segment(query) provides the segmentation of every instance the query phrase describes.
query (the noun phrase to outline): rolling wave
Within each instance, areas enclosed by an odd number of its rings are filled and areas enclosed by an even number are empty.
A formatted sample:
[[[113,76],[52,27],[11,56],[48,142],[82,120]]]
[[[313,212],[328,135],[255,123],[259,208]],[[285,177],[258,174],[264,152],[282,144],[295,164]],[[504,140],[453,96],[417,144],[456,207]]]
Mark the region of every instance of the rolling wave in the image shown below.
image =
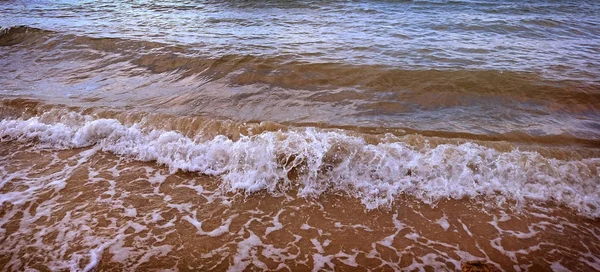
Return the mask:
[[[370,143],[364,138],[352,135],[343,130],[325,130],[312,127],[263,132],[249,136],[242,135],[235,139],[220,135],[208,140],[190,138],[176,131],[146,129],[136,124],[128,126],[115,119],[97,119],[81,115],[69,121],[47,123],[36,117],[28,119],[7,119],[0,121],[0,138],[4,141],[13,141],[48,148],[70,149],[96,146],[105,151],[142,161],[154,161],[174,171],[189,171],[220,177],[222,190],[250,193],[264,191],[277,194],[296,191],[300,196],[316,196],[330,192],[342,192],[359,199],[369,209],[393,205],[398,196],[407,194],[431,204],[446,198],[482,198],[495,202],[515,201],[520,204],[536,201],[553,201],[571,208],[588,217],[600,217],[600,203],[596,197],[600,193],[599,174],[600,158],[563,160],[546,157],[538,153],[518,150],[501,151],[473,143],[429,145],[418,147],[409,144],[401,137],[388,135],[379,143]]]

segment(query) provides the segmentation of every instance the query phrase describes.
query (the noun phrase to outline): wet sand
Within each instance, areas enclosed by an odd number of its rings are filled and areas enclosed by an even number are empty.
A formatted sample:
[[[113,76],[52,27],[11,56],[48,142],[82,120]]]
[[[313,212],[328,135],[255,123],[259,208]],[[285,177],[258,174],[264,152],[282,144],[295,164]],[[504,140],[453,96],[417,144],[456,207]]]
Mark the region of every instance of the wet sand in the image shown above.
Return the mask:
[[[346,195],[333,193],[314,198],[295,197],[293,190],[284,195],[276,196],[260,192],[251,194],[224,192],[218,188],[219,179],[180,171],[171,174],[166,168],[121,158],[92,148],[40,152],[8,142],[0,145],[2,171],[11,175],[4,178],[0,192],[4,200],[1,207],[2,233],[1,266],[9,270],[27,267],[44,271],[94,267],[98,270],[252,270],[282,270],[300,271],[325,269],[348,270],[404,270],[427,269],[456,271],[462,261],[484,259],[504,270],[597,269],[600,254],[598,220],[585,218],[553,203],[526,205],[511,202],[495,203],[470,199],[447,199],[430,206],[407,195],[397,198],[392,207],[368,210],[357,200]]]

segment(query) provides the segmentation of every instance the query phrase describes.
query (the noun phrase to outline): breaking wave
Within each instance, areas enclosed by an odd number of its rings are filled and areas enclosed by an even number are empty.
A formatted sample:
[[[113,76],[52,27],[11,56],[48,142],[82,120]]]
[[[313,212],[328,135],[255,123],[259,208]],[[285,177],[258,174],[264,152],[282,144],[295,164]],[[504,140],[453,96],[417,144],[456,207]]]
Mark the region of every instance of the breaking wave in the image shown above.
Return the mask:
[[[532,201],[553,201],[567,206],[586,216],[600,217],[600,203],[597,197],[600,193],[599,175],[600,158],[589,158],[577,160],[563,160],[545,157],[537,152],[514,150],[505,152],[473,143],[453,144],[419,147],[411,145],[400,137],[386,135],[379,143],[373,143],[340,129],[322,129],[310,127],[291,128],[285,131],[267,131],[234,139],[221,135],[207,140],[193,139],[178,132],[144,128],[140,123],[128,126],[115,119],[94,119],[89,116],[79,116],[83,122],[64,121],[49,123],[38,117],[27,119],[7,119],[0,121],[0,137],[2,141],[15,141],[47,148],[69,149],[97,146],[104,151],[143,161],[153,161],[169,167],[171,171],[189,171],[220,177],[222,189],[228,191],[256,192],[267,191],[274,194],[296,192],[301,196],[316,196],[329,192],[342,192],[359,199],[369,209],[391,205],[401,194],[408,194],[430,204],[445,198],[472,198],[483,197],[488,201],[514,201],[520,205]]]

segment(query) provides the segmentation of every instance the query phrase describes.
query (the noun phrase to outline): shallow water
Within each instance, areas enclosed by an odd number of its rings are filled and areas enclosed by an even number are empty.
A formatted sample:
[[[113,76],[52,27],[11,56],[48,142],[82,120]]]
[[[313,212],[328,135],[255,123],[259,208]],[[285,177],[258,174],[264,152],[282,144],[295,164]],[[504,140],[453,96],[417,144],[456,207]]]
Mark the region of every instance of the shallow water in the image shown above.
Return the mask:
[[[0,7],[0,111],[0,266],[6,270],[271,270],[457,270],[464,261],[483,259],[506,271],[572,270],[581,271],[600,270],[600,66],[600,6],[597,2],[519,1],[362,1],[346,2],[278,1],[100,2],[6,1]]]

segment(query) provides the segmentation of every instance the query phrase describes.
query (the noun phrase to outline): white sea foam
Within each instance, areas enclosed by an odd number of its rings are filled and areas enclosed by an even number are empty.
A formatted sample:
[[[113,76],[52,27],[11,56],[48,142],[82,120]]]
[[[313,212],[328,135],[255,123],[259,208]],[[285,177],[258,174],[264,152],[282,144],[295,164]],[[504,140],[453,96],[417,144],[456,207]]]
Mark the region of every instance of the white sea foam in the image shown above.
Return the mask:
[[[436,221],[436,223],[440,225],[444,230],[449,230],[447,229],[451,226],[450,225],[448,221],[448,217],[444,214],[441,218]]]
[[[267,227],[265,231],[265,235],[267,235],[272,232],[275,231],[283,229],[283,224],[279,221],[279,217],[283,211],[284,210],[280,210],[273,218],[273,227]]]
[[[224,223],[224,224],[216,228],[211,231],[204,231],[202,227],[203,222],[197,220],[196,218],[196,214],[194,211],[194,218],[191,217],[186,215],[182,219],[186,220],[187,221],[195,227],[196,227],[198,231],[196,232],[200,235],[205,235],[213,237],[217,237],[227,233],[229,233],[229,228],[233,219],[238,215],[235,215],[227,219]]]
[[[600,176],[600,158],[567,161],[547,158],[537,153],[516,150],[504,152],[472,143],[439,145],[433,148],[417,149],[398,139],[371,145],[362,138],[350,135],[342,130],[331,131],[314,128],[299,128],[286,131],[269,131],[233,140],[221,135],[206,141],[192,140],[175,131],[146,130],[137,125],[127,126],[114,119],[93,119],[87,115],[78,126],[73,122],[45,123],[39,118],[0,121],[0,137],[3,141],[36,142],[39,146],[63,149],[96,146],[105,151],[145,161],[154,161],[167,166],[173,171],[181,170],[219,176],[224,190],[252,192],[261,191],[280,192],[295,186],[301,196],[315,196],[330,190],[343,191],[359,199],[369,208],[390,205],[399,194],[409,194],[429,204],[441,198],[455,198],[485,196],[502,199],[507,197],[520,203],[532,200],[553,201],[567,205],[584,215],[594,217],[600,216]],[[298,173],[295,179],[288,178],[291,171]]]

